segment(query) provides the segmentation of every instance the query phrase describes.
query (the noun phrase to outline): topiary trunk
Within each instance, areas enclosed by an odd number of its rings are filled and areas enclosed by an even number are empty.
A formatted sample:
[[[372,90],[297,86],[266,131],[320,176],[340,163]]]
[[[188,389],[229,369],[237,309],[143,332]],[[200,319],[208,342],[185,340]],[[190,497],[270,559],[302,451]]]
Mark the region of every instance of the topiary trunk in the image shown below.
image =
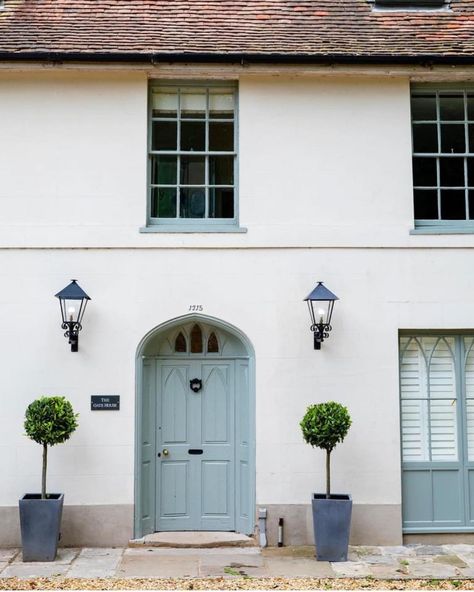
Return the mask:
[[[42,476],[42,477],[41,499],[46,499],[46,485],[47,463],[47,444],[43,444],[43,455]]]
[[[331,487],[330,480],[330,460],[331,450],[327,449],[326,452],[326,498],[329,499],[330,497],[330,491]]]

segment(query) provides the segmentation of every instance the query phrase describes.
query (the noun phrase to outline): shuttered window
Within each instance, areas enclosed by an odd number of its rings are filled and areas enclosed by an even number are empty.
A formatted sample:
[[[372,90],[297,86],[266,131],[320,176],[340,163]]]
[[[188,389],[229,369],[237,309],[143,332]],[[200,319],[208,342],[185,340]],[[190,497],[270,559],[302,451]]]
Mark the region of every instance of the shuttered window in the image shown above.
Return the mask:
[[[474,532],[474,335],[447,335],[420,334],[400,336],[400,376],[401,440],[404,532]]]
[[[402,453],[404,461],[441,461],[458,460],[456,409],[456,384],[454,354],[454,337],[411,337],[401,339],[402,354],[401,365]]]

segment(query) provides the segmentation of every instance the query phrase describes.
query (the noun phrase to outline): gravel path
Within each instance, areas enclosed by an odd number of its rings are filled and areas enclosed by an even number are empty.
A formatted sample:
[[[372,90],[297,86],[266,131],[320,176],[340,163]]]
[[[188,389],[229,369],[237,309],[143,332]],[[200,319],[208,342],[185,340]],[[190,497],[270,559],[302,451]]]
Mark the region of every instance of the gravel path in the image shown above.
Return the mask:
[[[223,578],[201,579],[192,578],[184,579],[177,578],[167,579],[131,579],[109,578],[85,579],[57,578],[36,578],[28,579],[6,578],[0,581],[0,590],[288,590],[417,590],[474,590],[474,580],[439,580],[429,579],[383,580],[364,578],[355,579],[275,578]]]

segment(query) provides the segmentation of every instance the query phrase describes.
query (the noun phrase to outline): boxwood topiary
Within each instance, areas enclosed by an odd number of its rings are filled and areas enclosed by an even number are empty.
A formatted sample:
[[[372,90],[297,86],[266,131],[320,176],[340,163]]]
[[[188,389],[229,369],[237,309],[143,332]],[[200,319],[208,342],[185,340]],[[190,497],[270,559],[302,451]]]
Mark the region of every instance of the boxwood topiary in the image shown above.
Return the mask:
[[[52,446],[64,442],[68,439],[78,426],[77,417],[70,402],[61,396],[53,396],[49,397],[42,397],[32,402],[28,407],[25,414],[24,428],[28,437],[43,446],[43,456],[42,479],[41,498],[46,500],[46,483],[47,461],[48,446]]]
[[[309,406],[300,424],[302,431],[304,440],[312,446],[326,450],[326,495],[329,499],[331,486],[330,479],[330,456],[332,451],[338,443],[343,441],[347,434],[352,422],[350,415],[346,407],[336,402],[329,402],[317,404]]]

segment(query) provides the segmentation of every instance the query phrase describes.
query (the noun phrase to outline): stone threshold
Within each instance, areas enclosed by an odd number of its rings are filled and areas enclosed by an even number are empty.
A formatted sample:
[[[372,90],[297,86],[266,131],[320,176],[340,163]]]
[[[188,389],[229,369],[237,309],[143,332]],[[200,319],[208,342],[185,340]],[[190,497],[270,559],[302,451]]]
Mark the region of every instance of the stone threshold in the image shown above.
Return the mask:
[[[158,547],[181,548],[210,548],[233,547],[255,547],[257,544],[255,538],[234,532],[198,531],[181,531],[177,532],[160,532],[144,536],[143,538],[130,540],[128,546],[131,547]]]

